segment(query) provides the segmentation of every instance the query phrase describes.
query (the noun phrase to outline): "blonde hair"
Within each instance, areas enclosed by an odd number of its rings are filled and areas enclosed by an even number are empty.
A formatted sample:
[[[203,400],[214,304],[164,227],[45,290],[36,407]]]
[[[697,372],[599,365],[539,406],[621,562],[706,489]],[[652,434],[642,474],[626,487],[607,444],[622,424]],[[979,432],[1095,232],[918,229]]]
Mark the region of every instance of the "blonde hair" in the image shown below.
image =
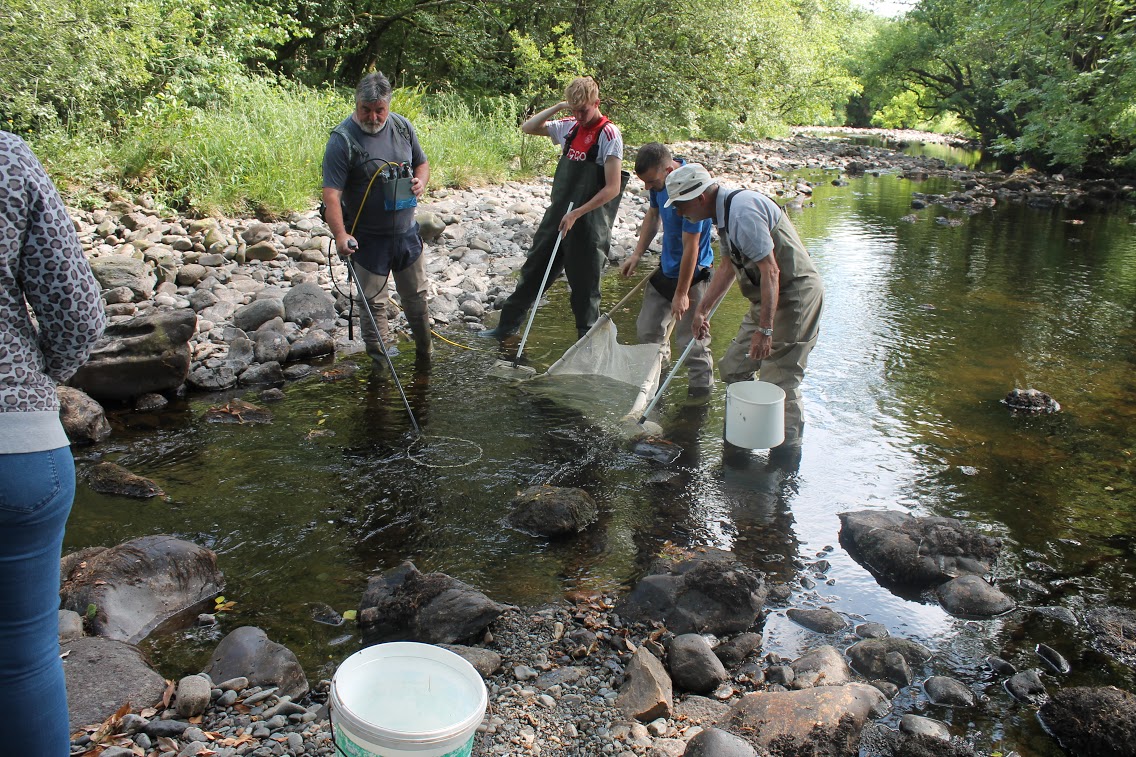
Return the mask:
[[[595,81],[592,77],[585,76],[574,79],[565,90],[565,100],[570,106],[575,107],[589,105],[599,99],[599,88]]]

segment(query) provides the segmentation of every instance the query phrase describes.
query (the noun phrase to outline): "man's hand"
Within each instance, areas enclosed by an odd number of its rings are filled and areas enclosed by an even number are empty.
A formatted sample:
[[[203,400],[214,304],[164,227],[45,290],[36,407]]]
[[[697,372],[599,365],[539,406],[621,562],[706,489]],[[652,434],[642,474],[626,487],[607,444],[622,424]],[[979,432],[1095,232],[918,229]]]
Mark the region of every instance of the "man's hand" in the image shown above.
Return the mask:
[[[706,318],[705,313],[698,309],[693,316],[691,324],[692,332],[696,338],[702,340],[708,338],[710,334],[710,322]]]
[[[566,214],[559,225],[559,231],[564,234],[567,234],[571,229],[576,221],[584,214],[579,208]]]
[[[411,189],[416,198],[420,198],[425,190],[426,184],[418,177],[416,176],[412,178]]]
[[[752,338],[748,358],[756,360],[762,360],[766,358],[771,354],[772,336],[767,336],[759,331],[755,331]]]
[[[671,310],[673,315],[676,320],[682,318],[689,308],[690,302],[688,292],[680,293],[676,291],[672,301],[672,306]]]
[[[635,270],[641,257],[641,253],[633,252],[634,253],[625,260],[620,269],[621,275],[625,278],[629,277]]]
[[[338,253],[342,257],[347,257],[358,250],[358,244],[356,239],[351,235],[345,233],[341,236],[336,236],[336,245]]]

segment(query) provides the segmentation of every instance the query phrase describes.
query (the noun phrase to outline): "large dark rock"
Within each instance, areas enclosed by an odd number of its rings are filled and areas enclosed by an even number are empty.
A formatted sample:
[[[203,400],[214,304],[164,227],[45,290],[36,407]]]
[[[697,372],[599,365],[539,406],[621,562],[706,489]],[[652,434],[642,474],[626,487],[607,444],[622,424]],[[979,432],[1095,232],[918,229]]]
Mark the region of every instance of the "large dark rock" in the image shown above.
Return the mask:
[[[285,308],[282,300],[271,298],[256,300],[239,308],[233,313],[232,322],[234,326],[247,332],[253,332],[260,326],[274,318],[285,316]]]
[[[61,590],[62,607],[88,616],[88,608],[94,604],[95,614],[90,618],[88,629],[92,634],[136,644],[162,622],[216,595],[223,587],[224,579],[217,566],[215,553],[198,545],[166,535],[154,535],[132,540],[96,553],[77,563],[65,559],[61,564],[64,578]]]
[[[398,567],[370,579],[359,606],[359,622],[365,644],[372,644],[393,641],[417,641],[435,644],[451,644],[480,636],[491,622],[506,609],[469,585],[442,573],[421,574],[411,562],[405,562]]]
[[[320,287],[316,282],[306,281],[292,287],[284,296],[282,301],[285,309],[284,320],[306,326],[317,321],[336,318],[335,303],[334,297]]]
[[[1136,695],[1113,687],[1075,687],[1059,691],[1039,709],[1039,717],[1050,734],[1059,741],[1068,753],[1086,757],[1136,757]]]
[[[286,647],[270,640],[264,631],[252,626],[245,626],[236,629],[223,638],[214,651],[205,671],[213,681],[219,682],[241,677],[247,678],[251,686],[279,687],[277,694],[297,699],[308,693],[309,685],[300,663],[293,652]]]
[[[95,443],[106,439],[111,433],[111,427],[100,404],[81,390],[67,386],[57,386],[57,392],[60,403],[60,419],[70,442],[74,444]]]
[[[292,343],[289,354],[289,361],[306,360],[317,357],[333,354],[335,350],[335,342],[333,337],[325,331],[318,329],[313,329]]]
[[[706,554],[677,564],[666,562],[657,565],[655,574],[644,577],[615,608],[622,617],[646,623],[661,622],[675,634],[700,633],[727,635],[749,630],[762,614],[766,592],[762,580],[727,553],[711,551]]]
[[[196,328],[197,316],[192,309],[160,311],[137,317],[125,322],[108,326],[89,359],[68,382],[97,400],[126,400],[146,393],[171,391],[182,385],[189,374],[190,358],[188,343]]]
[[[135,712],[160,703],[166,688],[165,679],[148,665],[137,648],[124,642],[98,637],[83,637],[62,644],[63,666],[66,683],[70,730],[72,734],[84,726],[101,723],[116,712],[121,706],[128,703]]]
[[[900,512],[870,510],[839,514],[841,522],[840,541],[857,561],[862,563],[883,581],[896,585],[930,587],[962,575],[984,575],[990,573],[1001,548],[1000,539],[986,536],[955,519],[936,517],[917,518]]]
[[[543,485],[530,487],[516,496],[510,505],[514,508],[507,518],[512,526],[528,533],[554,538],[576,534],[595,521],[598,515],[598,508],[594,498],[583,489]]]
[[[718,725],[732,732],[745,735],[748,741],[767,749],[775,742],[779,754],[855,755],[860,733],[866,721],[886,707],[887,700],[879,690],[866,684],[853,683],[845,685],[781,692],[757,692],[746,695],[736,702]]]
[[[848,624],[840,615],[830,608],[825,607],[816,609],[800,608],[791,608],[785,613],[789,619],[804,627],[822,634],[834,634],[844,629]]]
[[[957,736],[947,742],[937,736],[917,734],[894,730],[883,724],[871,723],[862,730],[858,753],[875,757],[979,757],[979,753]]]

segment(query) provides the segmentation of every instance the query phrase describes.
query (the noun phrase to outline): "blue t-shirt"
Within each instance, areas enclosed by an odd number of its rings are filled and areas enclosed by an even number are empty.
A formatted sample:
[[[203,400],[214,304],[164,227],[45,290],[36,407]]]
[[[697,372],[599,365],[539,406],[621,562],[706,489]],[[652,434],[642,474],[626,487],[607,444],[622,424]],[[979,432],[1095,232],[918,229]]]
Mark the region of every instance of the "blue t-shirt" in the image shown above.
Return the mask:
[[[700,234],[698,268],[710,267],[713,263],[713,252],[711,246],[711,236],[712,222],[709,218],[696,222],[690,222],[683,219],[675,207],[663,207],[669,198],[665,188],[659,191],[650,190],[649,198],[650,206],[659,211],[663,232],[662,252],[660,258],[663,276],[678,280],[683,252],[683,232]],[[686,164],[683,159],[675,159],[681,164]]]

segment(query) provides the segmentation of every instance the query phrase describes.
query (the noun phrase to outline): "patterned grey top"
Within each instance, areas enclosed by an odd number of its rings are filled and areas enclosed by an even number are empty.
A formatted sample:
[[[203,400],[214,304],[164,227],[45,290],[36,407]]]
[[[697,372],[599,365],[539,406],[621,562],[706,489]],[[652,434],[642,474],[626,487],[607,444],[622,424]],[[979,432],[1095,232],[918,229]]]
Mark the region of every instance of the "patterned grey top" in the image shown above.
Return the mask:
[[[67,445],[58,416],[59,403],[54,383],[66,381],[87,359],[107,323],[99,288],[81,247],[72,222],[52,182],[26,143],[17,136],[0,131],[0,453],[33,452]]]

